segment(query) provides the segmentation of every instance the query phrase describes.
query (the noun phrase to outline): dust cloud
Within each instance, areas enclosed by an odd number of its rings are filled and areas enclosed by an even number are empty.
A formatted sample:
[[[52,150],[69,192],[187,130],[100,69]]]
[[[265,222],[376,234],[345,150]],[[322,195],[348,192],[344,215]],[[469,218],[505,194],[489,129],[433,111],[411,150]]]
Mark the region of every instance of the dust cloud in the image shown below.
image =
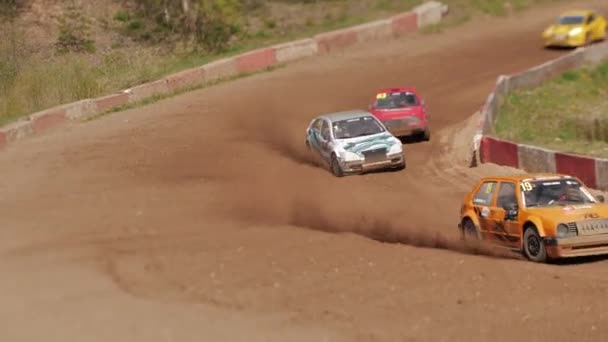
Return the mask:
[[[271,125],[272,119],[257,120],[256,124],[269,125],[265,130],[249,122],[253,127],[247,127],[247,122],[241,122],[241,127],[249,132],[248,141],[258,144],[256,156],[259,166],[232,178],[230,184],[231,191],[222,192],[220,199],[225,219],[236,220],[248,224],[282,226],[290,226],[335,233],[354,233],[380,242],[449,250],[458,252],[504,258],[512,256],[510,252],[503,252],[479,242],[465,242],[457,235],[455,225],[449,227],[451,234],[446,234],[447,227],[434,229],[421,225],[421,219],[411,220],[408,216],[418,215],[426,209],[413,206],[405,207],[388,199],[382,200],[383,196],[373,185],[369,185],[359,176],[336,178],[326,169],[322,167],[305,145],[304,127],[309,123],[285,120],[279,125]]]

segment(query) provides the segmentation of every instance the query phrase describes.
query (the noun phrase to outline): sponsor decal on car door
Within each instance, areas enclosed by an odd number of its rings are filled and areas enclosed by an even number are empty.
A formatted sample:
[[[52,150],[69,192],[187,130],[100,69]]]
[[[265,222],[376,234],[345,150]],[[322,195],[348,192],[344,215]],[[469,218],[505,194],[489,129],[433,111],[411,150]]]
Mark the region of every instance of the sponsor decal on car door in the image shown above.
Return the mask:
[[[504,181],[499,183],[498,191],[495,205],[491,206],[488,216],[488,232],[491,238],[502,245],[517,248],[520,243],[520,238],[518,212],[519,205],[517,196],[516,183],[511,181]]]
[[[494,198],[495,193],[496,195],[496,181],[485,181],[480,187],[475,195],[473,199],[473,207],[478,219],[480,224],[479,228],[484,239],[488,238],[491,233],[489,233],[492,223],[492,213],[490,208],[493,204]]]

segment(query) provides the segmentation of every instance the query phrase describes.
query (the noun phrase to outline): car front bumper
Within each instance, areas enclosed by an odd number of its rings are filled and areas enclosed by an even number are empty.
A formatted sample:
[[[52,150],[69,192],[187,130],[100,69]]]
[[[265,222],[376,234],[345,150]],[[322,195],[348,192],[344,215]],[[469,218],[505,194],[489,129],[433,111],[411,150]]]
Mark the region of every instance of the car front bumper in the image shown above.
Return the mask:
[[[578,236],[576,237],[559,239],[546,237],[545,240],[545,246],[548,256],[552,258],[561,258],[587,256],[608,254],[608,234],[599,234],[597,235]]]
[[[384,159],[376,161],[367,162],[363,160],[353,161],[348,161],[340,162],[344,173],[359,173],[376,170],[386,169],[398,167],[404,164],[404,157],[402,153],[398,154],[390,155]]]
[[[579,46],[584,45],[585,41],[585,36],[583,35],[572,36],[566,35],[552,35],[544,38],[544,45],[547,46],[571,47],[575,47]]]

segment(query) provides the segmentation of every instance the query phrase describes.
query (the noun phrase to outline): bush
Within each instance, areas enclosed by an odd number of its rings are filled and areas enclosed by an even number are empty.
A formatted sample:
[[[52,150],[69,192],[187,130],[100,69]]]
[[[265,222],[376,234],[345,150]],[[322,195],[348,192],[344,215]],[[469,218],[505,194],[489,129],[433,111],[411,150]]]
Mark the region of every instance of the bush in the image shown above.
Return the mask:
[[[137,23],[137,30],[133,29],[132,23],[139,19],[133,19],[126,24],[127,34],[139,39],[154,37],[154,41],[171,41],[176,37],[181,41],[194,43],[196,48],[201,47],[211,53],[226,51],[233,36],[239,32],[243,15],[243,11],[260,6],[260,2],[248,0],[191,0],[173,1],[164,3],[154,0],[136,0],[136,14],[147,22],[147,31],[142,33],[142,25]],[[122,14],[122,18],[128,17]]]
[[[57,18],[58,22],[59,34],[56,44],[57,49],[60,53],[75,52],[95,52],[95,46],[94,42],[90,37],[89,28],[90,30],[90,23],[89,19],[82,15],[78,6],[73,2],[67,6],[63,14]]]

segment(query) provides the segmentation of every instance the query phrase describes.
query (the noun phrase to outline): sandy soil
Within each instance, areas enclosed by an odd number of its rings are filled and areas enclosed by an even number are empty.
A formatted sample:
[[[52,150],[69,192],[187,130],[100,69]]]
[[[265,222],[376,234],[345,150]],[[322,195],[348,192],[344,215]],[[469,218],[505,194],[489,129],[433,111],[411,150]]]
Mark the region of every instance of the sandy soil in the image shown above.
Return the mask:
[[[602,341],[608,333],[608,262],[601,258],[558,265],[535,265],[515,256],[463,250],[457,238],[456,224],[461,197],[481,174],[515,172],[490,165],[469,169],[470,140],[476,123],[471,115],[480,107],[499,74],[517,72],[565,52],[540,49],[538,32],[561,9],[585,3],[608,11],[608,5],[595,0],[534,10],[510,19],[478,20],[440,35],[420,35],[303,61],[282,69],[189,93],[154,104],[63,129],[13,145],[0,153],[0,227],[0,302],[0,336],[3,341],[405,341]],[[365,107],[375,88],[396,84],[413,84],[423,93],[432,113],[432,141],[405,145],[407,170],[336,179],[312,163],[304,148],[304,129],[312,117],[322,112]]]

